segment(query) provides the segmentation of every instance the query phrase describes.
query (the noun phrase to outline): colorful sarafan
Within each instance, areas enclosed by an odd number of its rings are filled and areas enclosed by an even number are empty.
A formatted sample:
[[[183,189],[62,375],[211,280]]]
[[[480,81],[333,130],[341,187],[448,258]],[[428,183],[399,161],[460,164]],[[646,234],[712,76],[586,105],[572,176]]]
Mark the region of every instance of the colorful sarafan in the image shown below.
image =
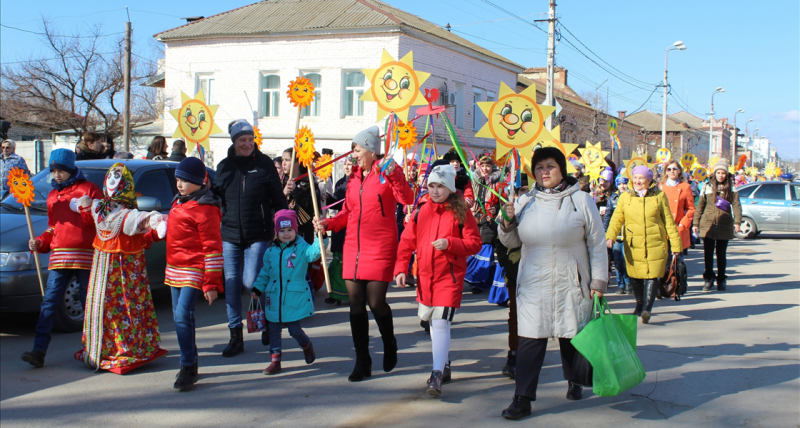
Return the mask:
[[[10,170],[7,182],[10,192],[18,202],[25,206],[30,206],[35,198],[34,187],[26,172],[20,168],[15,167]]]
[[[409,52],[397,62],[385,49],[382,55],[380,67],[376,69],[363,69],[364,76],[371,82],[371,88],[362,95],[360,101],[376,102],[378,106],[377,118],[378,122],[393,111],[401,121],[407,121],[409,108],[416,105],[428,105],[421,91],[421,87],[429,77],[429,73],[413,70],[413,52]]]
[[[219,105],[206,105],[202,88],[193,99],[181,91],[181,107],[170,111],[170,113],[178,122],[178,126],[172,137],[175,138],[182,138],[188,143],[194,143],[201,146],[207,150],[211,150],[208,140],[210,135],[221,133],[222,131],[213,120]]]

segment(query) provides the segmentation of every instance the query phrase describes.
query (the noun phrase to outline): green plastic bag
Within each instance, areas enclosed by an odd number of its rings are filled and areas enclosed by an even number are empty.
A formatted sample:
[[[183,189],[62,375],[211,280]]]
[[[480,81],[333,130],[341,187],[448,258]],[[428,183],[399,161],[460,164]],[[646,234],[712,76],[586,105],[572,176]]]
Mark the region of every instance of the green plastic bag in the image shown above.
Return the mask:
[[[636,353],[637,317],[633,315],[612,315],[605,299],[594,296],[593,318],[582,331],[575,336],[571,341],[573,345],[591,364],[593,368],[593,391],[596,395],[604,397],[612,397],[641,383],[645,378],[646,374]]]

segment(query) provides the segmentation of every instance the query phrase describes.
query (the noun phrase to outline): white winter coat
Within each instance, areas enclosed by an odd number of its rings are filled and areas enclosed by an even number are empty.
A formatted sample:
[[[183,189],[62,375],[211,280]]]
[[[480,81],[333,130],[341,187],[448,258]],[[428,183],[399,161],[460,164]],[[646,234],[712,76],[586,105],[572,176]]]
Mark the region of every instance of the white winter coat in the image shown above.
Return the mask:
[[[508,226],[502,220],[499,229],[499,240],[508,248],[522,247],[516,291],[517,297],[518,336],[529,338],[573,338],[590,321],[593,301],[590,288],[605,293],[608,282],[608,257],[603,224],[595,203],[590,195],[580,190],[579,185],[570,177],[568,181],[572,186],[558,194],[545,194],[535,189],[516,200],[515,207],[515,222]]]

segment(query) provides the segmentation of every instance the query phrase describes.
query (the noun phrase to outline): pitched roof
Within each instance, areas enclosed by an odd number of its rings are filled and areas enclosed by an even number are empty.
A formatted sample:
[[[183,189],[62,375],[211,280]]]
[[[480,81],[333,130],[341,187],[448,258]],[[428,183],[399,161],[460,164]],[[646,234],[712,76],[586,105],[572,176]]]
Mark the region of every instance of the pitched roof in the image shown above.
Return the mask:
[[[520,69],[523,67],[493,52],[452,33],[433,23],[377,0],[266,0],[191,22],[182,26],[156,34],[157,40],[186,39],[214,36],[250,36],[302,31],[313,31],[363,29],[405,26],[451,42]]]
[[[661,132],[662,128],[662,115],[651,112],[647,110],[644,110],[625,117],[625,121],[641,127],[650,132]],[[669,116],[667,117],[666,132],[679,132],[686,131],[689,129],[681,124],[683,123]]]
[[[555,97],[588,107],[592,107],[568,86],[561,84],[556,84],[554,87]],[[546,87],[546,82],[538,79],[532,79],[518,74],[517,79],[518,83],[526,87],[529,87],[535,83],[538,92],[545,93]]]
[[[681,111],[668,116],[669,117],[681,122],[688,124],[691,128],[701,129],[702,127],[703,119],[685,111]]]

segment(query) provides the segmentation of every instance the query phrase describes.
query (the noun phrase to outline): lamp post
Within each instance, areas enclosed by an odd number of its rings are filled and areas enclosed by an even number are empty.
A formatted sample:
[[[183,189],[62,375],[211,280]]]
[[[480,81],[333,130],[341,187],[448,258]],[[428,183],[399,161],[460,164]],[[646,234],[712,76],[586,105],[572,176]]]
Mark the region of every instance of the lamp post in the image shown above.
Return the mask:
[[[731,156],[731,165],[736,165],[736,156],[738,136],[738,132],[736,126],[736,115],[739,113],[743,113],[746,111],[740,108],[734,113],[733,124],[734,138],[732,143]]]
[[[661,147],[665,148],[666,136],[667,108],[667,96],[668,92],[667,73],[668,56],[668,52],[672,50],[685,50],[686,48],[682,41],[677,41],[671,46],[665,49],[665,57],[664,78],[663,87],[664,85],[663,103],[662,122],[661,143]]]
[[[711,100],[711,112],[709,120],[709,124],[710,128],[709,133],[709,145],[708,162],[712,158],[713,138],[713,129],[714,107],[714,102],[713,104],[714,95],[717,93],[725,92],[725,88],[719,87],[712,93]],[[709,169],[712,165],[708,165]]]
[[[750,139],[754,146],[754,138],[756,134],[760,131],[760,128],[756,128],[751,134]],[[751,161],[750,166],[752,167],[754,166],[754,162],[755,154],[753,153],[751,153]]]

